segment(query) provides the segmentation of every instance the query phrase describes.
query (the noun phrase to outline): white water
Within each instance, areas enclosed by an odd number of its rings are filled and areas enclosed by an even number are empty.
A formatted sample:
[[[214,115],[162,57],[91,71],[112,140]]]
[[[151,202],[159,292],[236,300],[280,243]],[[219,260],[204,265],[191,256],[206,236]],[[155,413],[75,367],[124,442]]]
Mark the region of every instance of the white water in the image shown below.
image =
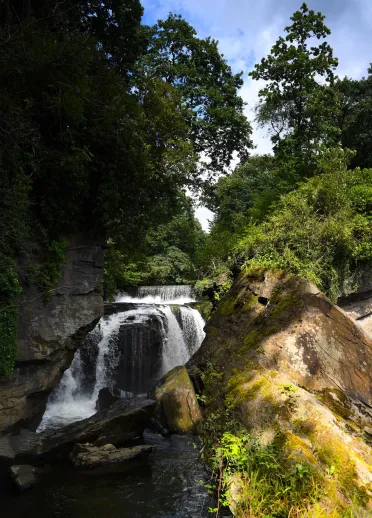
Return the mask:
[[[189,357],[191,357],[199,348],[204,339],[205,335],[204,329],[205,323],[204,319],[199,312],[195,309],[188,307],[184,306],[180,308],[180,312],[182,324],[182,330],[186,341],[189,345]]]
[[[183,334],[178,322],[170,307],[165,305],[162,310],[166,316],[168,327],[167,333],[163,348],[163,360],[162,375],[168,372],[176,366],[184,365],[190,357],[190,352],[185,342]]]
[[[120,357],[117,344],[121,327],[144,323],[149,320],[154,318],[158,320],[162,344],[162,364],[157,379],[176,366],[184,365],[200,346],[205,335],[203,329],[205,323],[199,312],[194,309],[184,306],[179,307],[181,326],[171,308],[167,303],[168,297],[174,305],[176,300],[191,298],[192,290],[190,286],[171,286],[169,287],[152,287],[144,289],[139,295],[145,295],[141,299],[142,303],[151,298],[151,305],[140,305],[136,308],[104,317],[90,334],[98,345],[98,354],[95,361],[95,376],[94,387],[90,394],[84,393],[83,380],[83,367],[80,351],[76,353],[70,368],[66,370],[58,386],[50,396],[43,419],[37,431],[42,431],[48,428],[57,428],[91,416],[96,412],[96,403],[100,389],[113,384],[115,370],[118,366]],[[127,302],[136,303],[137,298],[128,296]],[[161,300],[160,305],[154,305],[156,300]],[[148,295],[149,291],[153,291],[153,295]]]
[[[157,304],[168,305],[170,304],[181,305],[192,302],[195,302],[195,295],[192,286],[186,285],[176,285],[174,286],[144,286],[138,287],[135,291],[135,295],[131,295],[125,292],[120,293],[115,300],[115,302],[128,303],[134,303]]]

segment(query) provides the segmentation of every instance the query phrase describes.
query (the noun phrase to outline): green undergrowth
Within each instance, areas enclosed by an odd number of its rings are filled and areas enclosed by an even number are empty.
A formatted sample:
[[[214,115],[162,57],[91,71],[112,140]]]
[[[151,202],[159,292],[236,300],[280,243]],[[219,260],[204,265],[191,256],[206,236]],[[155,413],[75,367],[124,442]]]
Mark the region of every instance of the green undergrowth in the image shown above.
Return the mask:
[[[209,510],[217,517],[223,514],[222,509],[228,506],[237,518],[353,518],[370,515],[364,513],[369,498],[366,488],[359,484],[355,461],[351,456],[349,447],[317,419],[316,412],[313,417],[305,419],[296,416],[299,389],[296,385],[278,380],[276,373],[269,371],[259,375],[254,362],[249,362],[245,368],[235,369],[229,375],[217,369],[212,362],[207,362],[202,375],[204,386],[203,394],[199,397],[204,408],[204,420],[200,429],[203,446],[201,455],[210,469],[210,480],[204,484],[212,494],[217,495],[218,506]],[[242,412],[247,412],[247,420],[261,425],[257,428],[244,426]],[[265,415],[252,416],[256,402],[260,404],[256,411]]]
[[[3,256],[0,256],[0,375],[8,375],[12,373],[17,353],[16,334],[17,336],[17,298],[21,291],[15,262]]]

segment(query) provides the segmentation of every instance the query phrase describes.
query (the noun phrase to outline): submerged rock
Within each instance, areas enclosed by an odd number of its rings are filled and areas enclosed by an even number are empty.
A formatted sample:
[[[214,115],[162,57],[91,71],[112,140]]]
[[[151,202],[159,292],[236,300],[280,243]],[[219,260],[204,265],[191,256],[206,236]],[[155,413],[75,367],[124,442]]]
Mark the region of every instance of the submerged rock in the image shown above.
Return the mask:
[[[196,397],[194,389],[185,367],[181,366],[175,368],[166,374],[157,384],[152,392],[152,396],[157,403],[157,409],[155,415],[160,424],[173,433],[195,433],[201,420],[201,412]]]
[[[38,481],[36,470],[33,466],[27,465],[13,465],[10,469],[11,478],[21,491],[29,489],[36,485]]]
[[[206,327],[207,336],[200,349],[186,366],[199,385],[206,403],[205,416],[211,427],[216,426],[228,432],[235,425],[237,430],[243,430],[249,440],[277,456],[278,466],[282,466],[287,476],[296,476],[298,465],[324,488],[324,494],[311,495],[318,499],[317,504],[306,502],[306,515],[343,516],[351,512],[355,516],[363,516],[363,509],[372,509],[372,451],[365,439],[372,424],[372,341],[355,322],[321,293],[315,286],[303,279],[280,271],[272,271],[257,267],[238,277],[228,294],[224,297]],[[234,514],[238,515],[247,504],[249,488],[237,469],[232,479],[227,497]],[[230,418],[228,426],[223,423]]]
[[[152,447],[148,445],[141,445],[128,448],[117,448],[111,444],[106,444],[103,446],[98,447],[90,444],[77,444],[74,448],[69,457],[72,463],[77,467],[82,469],[93,468],[104,466],[121,464],[141,457],[145,457],[151,453]]]

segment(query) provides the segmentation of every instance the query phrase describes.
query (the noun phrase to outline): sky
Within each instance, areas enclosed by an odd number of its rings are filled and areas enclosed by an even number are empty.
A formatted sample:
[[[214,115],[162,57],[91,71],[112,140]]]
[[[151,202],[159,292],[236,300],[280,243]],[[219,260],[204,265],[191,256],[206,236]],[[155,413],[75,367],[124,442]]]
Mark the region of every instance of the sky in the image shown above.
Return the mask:
[[[271,47],[280,35],[284,35],[284,27],[290,24],[290,17],[302,4],[302,0],[141,0],[145,10],[143,22],[147,24],[154,24],[157,20],[166,18],[169,12],[180,14],[194,27],[201,38],[209,36],[219,41],[219,49],[235,72],[243,71],[244,84],[240,93],[247,105],[245,109],[247,117],[253,122],[253,109],[258,99],[258,92],[264,83],[260,81],[253,81],[248,75],[256,63],[269,54]],[[346,76],[357,79],[367,75],[367,70],[372,59],[372,0],[307,0],[308,7],[316,11],[321,11],[326,17],[325,23],[331,29],[332,33],[327,40],[333,47],[335,56],[340,60],[337,72],[340,77]],[[256,146],[255,153],[267,153],[271,151],[271,142],[266,130],[256,128],[253,123],[253,139]],[[212,219],[212,213],[202,206],[196,213],[204,229],[208,230],[208,219]]]

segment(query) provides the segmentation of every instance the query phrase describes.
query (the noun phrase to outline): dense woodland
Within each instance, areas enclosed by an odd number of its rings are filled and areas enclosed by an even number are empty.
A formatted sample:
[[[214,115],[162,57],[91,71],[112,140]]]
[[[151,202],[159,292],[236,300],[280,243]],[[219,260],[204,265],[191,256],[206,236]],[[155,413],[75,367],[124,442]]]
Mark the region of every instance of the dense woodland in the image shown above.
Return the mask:
[[[212,38],[200,39],[193,28],[180,16],[172,14],[152,27],[141,24],[143,9],[138,0],[74,1],[7,0],[0,5],[0,253],[0,372],[11,373],[15,357],[17,299],[22,283],[36,283],[47,299],[52,295],[64,263],[69,236],[76,232],[92,231],[107,241],[105,280],[107,297],[119,287],[134,284],[195,283],[200,293],[212,286],[217,296],[227,288],[235,274],[252,263],[282,268],[310,279],[335,300],[348,287],[356,285],[359,270],[372,258],[372,111],[372,74],[360,80],[337,77],[337,59],[326,40],[330,32],[321,13],[316,13],[303,4],[266,57],[256,64],[249,78],[234,74]],[[257,156],[252,145],[252,128],[245,115],[239,88],[245,80],[266,80],[256,111],[257,122],[270,132],[274,155]],[[215,213],[209,234],[204,233],[194,214],[195,203],[203,203]],[[229,170],[235,156],[240,160],[235,170]]]

